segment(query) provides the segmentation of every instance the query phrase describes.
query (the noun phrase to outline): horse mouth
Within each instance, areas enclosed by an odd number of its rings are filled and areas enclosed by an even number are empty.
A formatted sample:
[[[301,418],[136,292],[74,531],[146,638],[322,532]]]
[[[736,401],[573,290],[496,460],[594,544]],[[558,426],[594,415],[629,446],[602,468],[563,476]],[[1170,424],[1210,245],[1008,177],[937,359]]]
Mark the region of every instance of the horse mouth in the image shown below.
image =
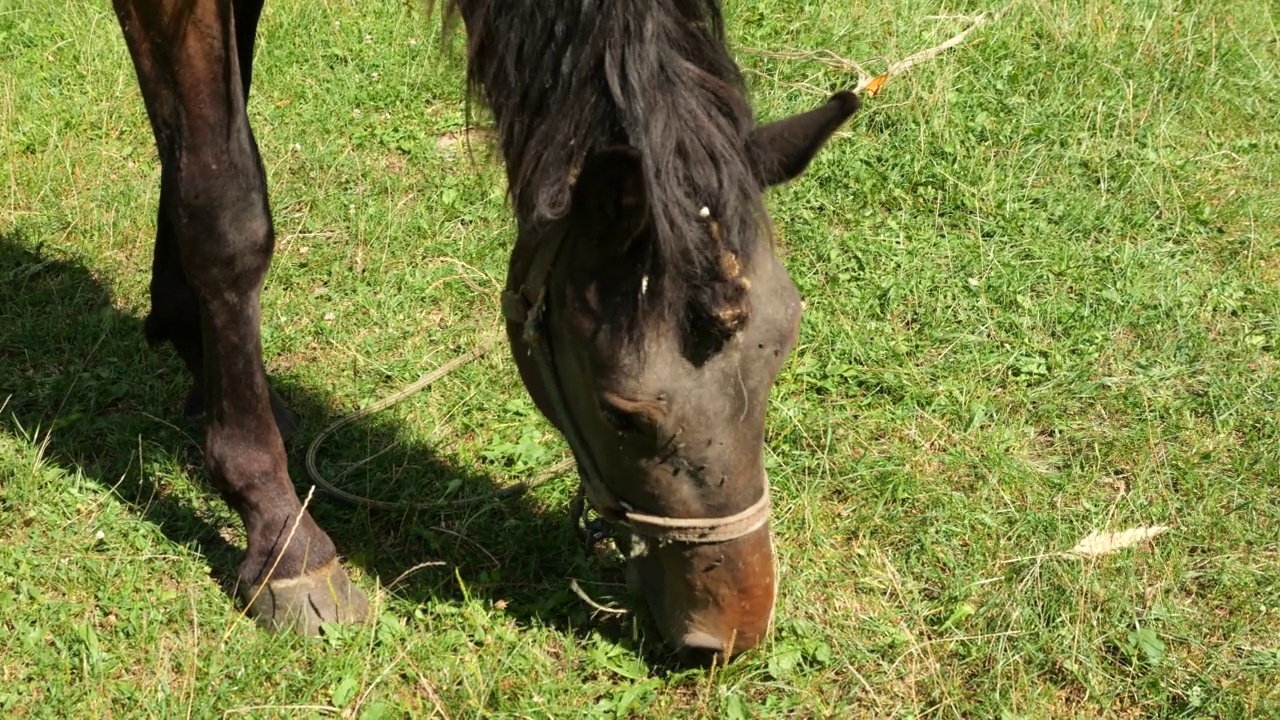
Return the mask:
[[[776,580],[770,533],[767,524],[746,536],[721,543],[697,545],[680,543],[660,544],[635,538],[620,542],[619,546],[628,556],[626,573],[628,585],[634,597],[641,598],[648,615],[669,647],[683,664],[700,665],[722,664],[752,649],[765,638],[772,624],[776,595]],[[636,542],[644,542],[646,547],[637,550]]]

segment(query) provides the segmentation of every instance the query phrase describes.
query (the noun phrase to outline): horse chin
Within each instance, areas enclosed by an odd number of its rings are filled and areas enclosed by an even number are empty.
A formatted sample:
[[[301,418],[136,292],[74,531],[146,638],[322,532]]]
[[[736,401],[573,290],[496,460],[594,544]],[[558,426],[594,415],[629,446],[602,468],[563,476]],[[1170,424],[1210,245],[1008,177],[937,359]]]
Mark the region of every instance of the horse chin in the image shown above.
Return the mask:
[[[755,647],[765,638],[771,626],[776,596],[774,556],[769,528],[765,526],[743,537],[722,543],[699,545],[672,543],[663,545],[639,539],[620,543],[628,553],[627,580],[633,593],[644,598],[647,609],[668,645],[677,652],[683,662],[700,665],[725,662]]]

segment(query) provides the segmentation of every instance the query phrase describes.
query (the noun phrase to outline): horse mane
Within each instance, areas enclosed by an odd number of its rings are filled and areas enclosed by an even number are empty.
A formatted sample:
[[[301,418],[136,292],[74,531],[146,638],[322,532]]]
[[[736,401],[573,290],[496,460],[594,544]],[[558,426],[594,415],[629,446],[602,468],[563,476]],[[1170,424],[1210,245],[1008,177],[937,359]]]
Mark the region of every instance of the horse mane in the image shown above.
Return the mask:
[[[468,34],[468,79],[471,90],[491,109],[508,174],[509,190],[522,229],[564,217],[569,211],[574,179],[588,154],[624,143],[640,152],[655,239],[649,270],[656,282],[657,298],[672,317],[684,318],[688,309],[712,313],[720,299],[712,281],[722,276],[723,253],[727,250],[748,261],[762,214],[761,188],[747,138],[755,123],[739,69],[729,54],[718,0],[449,0],[449,12],[461,14]],[[704,207],[718,225],[715,242],[710,241]]]

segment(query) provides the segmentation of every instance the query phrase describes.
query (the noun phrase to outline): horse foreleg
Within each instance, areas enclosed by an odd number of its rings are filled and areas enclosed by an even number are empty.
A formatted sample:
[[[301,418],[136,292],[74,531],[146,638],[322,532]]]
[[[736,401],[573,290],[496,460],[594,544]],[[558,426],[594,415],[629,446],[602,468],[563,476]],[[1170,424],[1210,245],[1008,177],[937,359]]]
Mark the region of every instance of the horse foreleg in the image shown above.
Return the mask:
[[[267,625],[315,633],[322,622],[357,620],[367,614],[368,604],[338,563],[333,543],[300,503],[289,477],[283,443],[276,424],[262,359],[260,332],[260,293],[273,251],[273,234],[263,169],[245,111],[245,77],[241,73],[234,16],[230,0],[115,0],[115,7],[134,63],[161,158],[162,188],[152,297],[161,301],[148,322],[148,331],[172,341],[197,378],[196,389],[205,402],[205,461],[215,487],[242,518],[249,538],[246,557],[239,568],[239,591],[249,604],[249,611]]]
[[[145,332],[148,342],[154,345],[166,341],[170,343],[191,373],[192,384],[183,405],[183,414],[192,425],[203,426],[206,413],[202,337],[199,302],[182,266],[175,230],[171,219],[177,215],[178,195],[165,189],[172,184],[162,182],[160,195],[150,288],[151,310],[145,322]],[[252,71],[253,47],[257,23],[262,3],[246,0],[234,3],[237,61],[239,66],[243,96],[247,100]],[[296,433],[300,422],[281,398],[269,388],[272,409],[280,432],[286,439]]]

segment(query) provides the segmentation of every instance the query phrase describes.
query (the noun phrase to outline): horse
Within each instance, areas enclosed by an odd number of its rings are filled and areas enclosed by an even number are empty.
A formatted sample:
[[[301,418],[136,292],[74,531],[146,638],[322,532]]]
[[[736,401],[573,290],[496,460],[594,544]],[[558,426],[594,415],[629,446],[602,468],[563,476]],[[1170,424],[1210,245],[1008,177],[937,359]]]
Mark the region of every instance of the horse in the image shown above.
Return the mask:
[[[668,645],[698,663],[729,659],[759,644],[773,622],[776,583],[768,482],[763,463],[765,410],[771,386],[798,337],[802,302],[775,250],[763,197],[767,188],[796,178],[859,105],[856,95],[840,91],[816,109],[767,124],[757,123],[738,67],[729,53],[719,0],[447,0],[440,9],[447,27],[460,18],[465,32],[468,91],[491,111],[517,228],[501,304],[509,347],[528,394],[571,446],[585,499],[608,524],[627,560],[627,574]],[[284,440],[298,421],[267,381],[260,337],[260,295],[275,243],[263,163],[245,111],[253,75],[254,41],[264,0],[113,0],[154,135],[162,172],[145,339],[172,345],[193,379],[182,411],[203,423],[203,457],[213,486],[245,524],[248,546],[235,578],[244,609],[265,628],[311,635],[328,622],[361,622],[369,612],[368,600],[339,563],[334,543],[301,503],[287,470]]]

